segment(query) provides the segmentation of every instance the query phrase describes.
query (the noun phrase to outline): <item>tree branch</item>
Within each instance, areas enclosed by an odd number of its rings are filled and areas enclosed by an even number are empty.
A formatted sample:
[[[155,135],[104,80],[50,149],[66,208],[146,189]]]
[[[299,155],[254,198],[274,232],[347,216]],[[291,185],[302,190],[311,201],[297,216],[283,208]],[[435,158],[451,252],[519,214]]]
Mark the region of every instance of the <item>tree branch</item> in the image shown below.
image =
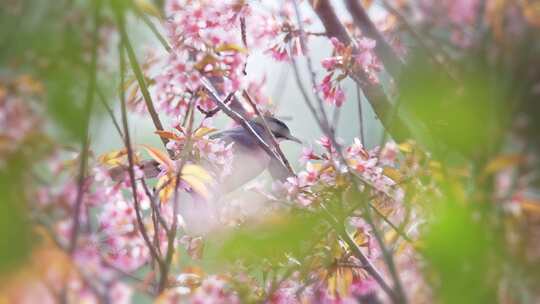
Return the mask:
[[[119,16],[117,16],[117,21],[120,32],[121,38],[124,42],[124,46],[127,52],[128,58],[132,69],[134,73],[136,78],[148,111],[155,127],[159,131],[163,131],[164,129],[158,114],[155,109],[141,68],[138,62],[133,48],[130,42],[125,26],[125,21],[119,19],[118,20]],[[168,142],[168,139],[163,137],[160,137],[166,148]],[[173,156],[171,151],[167,149],[169,156]],[[117,15],[119,14],[118,10],[121,8],[116,8]]]
[[[403,141],[411,137],[410,129],[400,117],[396,117],[395,122],[391,123],[388,118],[391,114],[392,104],[383,91],[381,87],[370,82],[366,74],[360,71],[358,74],[350,75],[353,79],[362,89],[369,102],[385,128],[392,136],[397,141]],[[319,0],[312,4],[313,8],[323,24],[329,37],[335,37],[341,42],[347,45],[351,45],[351,40],[345,28],[339,20],[328,0]]]
[[[287,167],[280,158],[278,154],[273,151],[270,147],[260,136],[247,121],[242,115],[233,110],[220,99],[210,82],[207,79],[203,78],[203,87],[221,110],[231,118],[243,127],[256,141],[261,148],[273,159],[278,160],[283,169],[288,171]]]
[[[136,219],[139,227],[140,232],[153,260],[158,262],[158,264],[161,271],[163,268],[163,263],[157,251],[153,246],[145,227],[144,224],[141,213],[139,200],[136,187],[136,180],[134,170],[134,159],[129,130],[125,97],[125,92],[122,88],[124,82],[125,64],[124,53],[123,49],[126,48],[126,50],[130,48],[124,46],[126,36],[124,31],[124,35],[121,36],[120,46],[119,44],[121,78],[120,87],[121,110],[123,126],[129,166],[128,168],[128,172],[133,195]],[[116,7],[115,12],[118,22],[122,28],[124,27],[123,13]]]
[[[386,69],[393,78],[397,80],[402,65],[402,61],[397,55],[373,23],[366,12],[361,5],[360,1],[356,0],[345,0],[347,8],[352,16],[355,24],[366,36],[376,41],[375,51],[383,63]]]
[[[253,100],[246,90],[244,90],[243,93],[244,98],[246,99],[253,109],[257,116],[261,118],[263,126],[270,137],[271,142],[278,155],[279,155],[281,160],[288,170],[291,175],[295,175],[294,171],[291,166],[280,147],[275,137],[269,127],[266,120],[265,116],[261,114],[261,113]]]
[[[72,234],[71,235],[68,251],[71,255],[75,251],[80,228],[80,214],[84,193],[84,186],[86,178],[86,174],[89,149],[89,130],[90,118],[97,84],[97,62],[99,38],[99,30],[101,22],[100,11],[101,13],[101,1],[99,0],[95,2],[94,11],[94,27],[92,35],[92,49],[91,60],[89,68],[89,77],[84,109],[85,119],[83,123],[84,127],[84,132],[82,140],[82,149],[80,159],[79,173],[77,194],[74,209]]]

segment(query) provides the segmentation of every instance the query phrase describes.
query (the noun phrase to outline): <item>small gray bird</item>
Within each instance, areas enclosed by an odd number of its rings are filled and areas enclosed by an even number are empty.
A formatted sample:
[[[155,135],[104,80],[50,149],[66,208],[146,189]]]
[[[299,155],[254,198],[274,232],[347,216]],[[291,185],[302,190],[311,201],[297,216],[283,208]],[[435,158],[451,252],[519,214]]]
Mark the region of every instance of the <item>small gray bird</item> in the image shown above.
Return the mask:
[[[220,186],[219,193],[227,193],[236,189],[258,176],[267,168],[274,178],[280,179],[286,176],[288,172],[282,172],[283,168],[277,159],[271,156],[261,147],[256,138],[250,134],[241,126],[237,126],[213,135],[211,139],[219,138],[223,140],[227,143],[233,142],[233,157],[232,172]],[[286,140],[290,140],[301,144],[300,140],[292,135],[287,125],[280,120],[269,116],[265,116],[265,120],[268,126],[278,143]],[[252,128],[268,146],[272,146],[270,136],[266,131],[261,118],[257,118],[248,122]]]
[[[208,200],[195,196],[190,198],[188,194],[182,194],[178,201],[181,201],[179,213],[184,217],[187,232],[196,235],[203,235],[218,227],[219,221],[219,210],[222,205],[220,201],[222,196],[239,188],[259,175],[265,170],[269,170],[274,179],[283,179],[288,176],[288,172],[284,169],[279,160],[267,153],[253,136],[241,126],[236,126],[210,136],[211,139],[222,139],[228,144],[232,142],[233,158],[231,173],[218,183],[212,191],[212,198]],[[280,120],[270,116],[265,116],[265,120],[270,130],[278,143],[287,140],[302,143],[299,139],[293,136],[286,124]],[[268,146],[272,146],[270,134],[266,131],[261,117],[247,121],[251,127]],[[146,178],[152,178],[158,176],[160,172],[159,162],[153,160],[142,161],[141,167]],[[112,168],[109,172],[113,180],[120,180],[125,172],[125,167]]]
[[[235,126],[235,127],[225,130],[210,136],[211,139],[222,139],[228,144],[233,142],[233,158],[232,173],[220,187],[220,192],[226,193],[234,190],[261,174],[265,169],[269,169],[275,178],[283,178],[283,172],[279,172],[279,160],[275,159],[268,155],[253,136],[241,126]],[[285,123],[278,119],[270,116],[265,116],[265,120],[268,126],[278,143],[288,139],[301,144],[299,139],[293,136]],[[268,146],[272,146],[270,135],[266,132],[261,118],[255,118],[248,122],[251,127]],[[146,178],[153,178],[159,175],[160,171],[159,163],[154,160],[145,160],[140,166],[143,171]],[[119,166],[108,170],[113,180],[120,180],[127,169],[123,166]]]

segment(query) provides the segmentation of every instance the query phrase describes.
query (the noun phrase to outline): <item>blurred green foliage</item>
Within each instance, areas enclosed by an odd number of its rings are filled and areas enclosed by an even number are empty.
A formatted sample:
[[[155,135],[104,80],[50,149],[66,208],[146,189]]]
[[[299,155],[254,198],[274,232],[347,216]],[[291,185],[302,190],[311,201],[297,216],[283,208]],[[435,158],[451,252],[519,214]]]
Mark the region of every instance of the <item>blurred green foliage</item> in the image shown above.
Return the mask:
[[[442,303],[497,303],[497,280],[502,270],[500,237],[489,222],[485,220],[487,217],[486,210],[482,211],[460,203],[444,202],[439,205],[432,223],[428,224],[427,231],[424,237],[425,245],[423,252],[428,263],[428,268],[431,272],[430,276],[433,281],[438,296]]]
[[[78,139],[82,138],[85,128],[86,117],[91,114],[84,107],[86,88],[88,83],[90,59],[92,48],[92,31],[93,27],[92,12],[93,1],[26,1],[8,1],[0,11],[0,74],[8,77],[19,74],[30,74],[44,83],[46,96],[45,101],[47,110],[62,134],[68,135],[66,139]]]
[[[28,222],[28,218],[26,214],[26,195],[28,194],[25,190],[22,178],[23,172],[27,169],[26,163],[23,158],[12,158],[7,166],[10,167],[0,170],[0,274],[14,269],[18,266],[22,264],[31,253],[32,243],[32,228]]]
[[[219,258],[227,260],[241,259],[249,263],[259,263],[264,259],[275,262],[283,261],[287,254],[294,256],[302,255],[303,251],[308,243],[315,241],[325,229],[321,229],[323,218],[321,214],[315,213],[313,214],[287,214],[275,215],[261,223],[253,225],[244,225],[225,240],[220,252]]]
[[[431,138],[418,136],[419,140],[431,150],[437,153],[457,152],[469,159],[487,156],[498,143],[505,128],[505,124],[510,113],[502,111],[507,94],[500,83],[500,79],[491,71],[479,64],[469,64],[459,79],[452,78],[442,69],[427,62],[423,59],[412,59],[408,64],[401,77],[399,92],[403,101],[403,106],[412,116],[410,122],[414,124],[421,123]]]

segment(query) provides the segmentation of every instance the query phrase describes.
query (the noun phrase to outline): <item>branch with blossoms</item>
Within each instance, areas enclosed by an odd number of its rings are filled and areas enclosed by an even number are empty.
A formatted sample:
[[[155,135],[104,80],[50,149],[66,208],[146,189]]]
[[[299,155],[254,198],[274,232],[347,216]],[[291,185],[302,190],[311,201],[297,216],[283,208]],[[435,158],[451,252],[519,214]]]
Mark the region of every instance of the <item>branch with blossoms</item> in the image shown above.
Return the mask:
[[[346,68],[351,68],[351,70],[345,70],[344,75],[349,76],[359,85],[373,109],[381,121],[386,130],[392,135],[395,140],[400,141],[410,138],[410,132],[408,127],[398,115],[391,123],[388,121],[394,107],[389,99],[383,91],[373,73],[373,68],[378,69],[377,58],[368,52],[375,47],[376,42],[371,42],[369,38],[362,40],[362,44],[358,46],[354,44],[347,31],[340,21],[329,1],[313,1],[313,8],[321,20],[329,38],[335,38],[334,47],[337,54],[342,57]],[[330,100],[334,100],[337,104],[343,99],[342,94],[340,89],[331,84],[332,74],[329,74],[323,83],[322,88],[325,95]],[[336,59],[326,62],[326,67],[333,70],[339,62]],[[356,61],[360,66],[353,65]],[[350,58],[353,53],[355,58]],[[337,80],[342,80],[341,75]]]
[[[142,298],[157,302],[268,303],[496,303],[517,303],[521,299],[537,299],[538,279],[532,270],[540,255],[535,240],[540,224],[537,191],[537,116],[538,82],[538,15],[530,3],[443,0],[435,4],[410,1],[344,1],[345,15],[330,1],[250,1],[170,0],[158,1],[67,2],[47,10],[47,20],[38,31],[40,38],[61,37],[76,54],[55,47],[55,39],[30,52],[3,50],[0,56],[11,55],[0,79],[0,222],[10,229],[0,229],[0,238],[12,246],[0,254],[0,275],[11,261],[26,261],[20,272],[12,267],[0,290],[0,301],[126,303]],[[272,101],[264,88],[273,75],[258,69],[261,57],[292,68],[295,82],[311,118],[298,113],[277,114],[290,105]],[[282,140],[295,138],[296,129],[287,127],[285,117],[314,121],[320,139],[304,144],[299,162],[279,145]],[[358,132],[347,142],[339,138],[350,100],[358,103]],[[373,140],[362,99],[366,99],[385,130],[378,147],[367,147]],[[133,34],[139,21],[152,36],[159,50],[145,49],[145,60]],[[116,143],[100,131],[101,114],[93,104],[97,97],[117,136],[116,149],[100,151]],[[9,2],[0,17],[27,20],[16,14],[34,7]],[[6,36],[16,46],[25,44],[25,26]],[[309,49],[315,40],[328,43],[329,51],[323,60],[316,59],[322,50]],[[133,126],[137,115],[151,122],[150,130]],[[60,139],[49,125],[79,137]],[[353,80],[357,98],[349,97],[347,79]],[[67,110],[66,120],[47,113],[52,112]],[[148,143],[149,136],[164,145],[158,148]],[[279,91],[287,82],[286,78],[276,86]],[[267,169],[272,177],[258,175]]]

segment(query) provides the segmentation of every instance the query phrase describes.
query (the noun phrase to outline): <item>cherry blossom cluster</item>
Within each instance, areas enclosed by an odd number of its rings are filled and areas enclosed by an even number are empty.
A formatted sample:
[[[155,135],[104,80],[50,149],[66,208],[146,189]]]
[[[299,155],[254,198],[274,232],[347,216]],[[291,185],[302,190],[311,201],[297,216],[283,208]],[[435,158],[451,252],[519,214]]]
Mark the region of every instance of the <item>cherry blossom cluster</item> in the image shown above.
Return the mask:
[[[257,87],[255,78],[246,78],[246,66],[248,62],[248,50],[255,49],[271,36],[276,34],[277,29],[269,29],[271,21],[271,15],[263,11],[252,9],[248,2],[230,1],[175,1],[167,2],[166,8],[167,20],[165,25],[171,49],[166,61],[155,78],[156,84],[154,89],[159,109],[168,114],[178,116],[185,113],[188,103],[195,96],[198,107],[206,111],[214,110],[215,106],[214,102],[206,95],[200,93],[201,79],[206,78],[213,82],[220,92],[232,92]],[[268,102],[268,98],[256,98],[256,100]],[[245,35],[246,27],[251,31],[249,36]],[[257,96],[262,96],[257,92],[251,92]],[[265,22],[267,26],[260,26]]]
[[[382,69],[382,65],[374,52],[374,49],[376,44],[375,40],[366,37],[362,37],[355,40],[352,46],[346,46],[335,38],[330,38],[333,48],[333,56],[323,59],[321,63],[327,72],[321,83],[317,88],[322,93],[324,100],[333,105],[340,107],[345,100],[345,94],[340,84],[347,76],[355,71],[360,70],[367,75],[369,81],[375,84],[379,82],[378,74]]]
[[[317,188],[317,184],[332,185],[338,185],[343,182],[342,179],[345,173],[352,172],[358,175],[372,187],[377,191],[390,194],[397,200],[401,200],[403,195],[403,191],[395,187],[396,182],[384,174],[384,166],[390,167],[394,165],[397,159],[399,149],[395,143],[388,143],[381,152],[379,148],[370,150],[366,150],[358,138],[355,138],[353,144],[345,149],[345,153],[344,157],[347,163],[343,163],[331,141],[327,137],[323,137],[317,142],[323,149],[323,153],[319,155],[311,148],[304,148],[300,161],[306,164],[306,168],[295,177],[289,177],[284,185],[289,199],[297,201],[306,206],[312,205],[313,201],[312,191]]]

